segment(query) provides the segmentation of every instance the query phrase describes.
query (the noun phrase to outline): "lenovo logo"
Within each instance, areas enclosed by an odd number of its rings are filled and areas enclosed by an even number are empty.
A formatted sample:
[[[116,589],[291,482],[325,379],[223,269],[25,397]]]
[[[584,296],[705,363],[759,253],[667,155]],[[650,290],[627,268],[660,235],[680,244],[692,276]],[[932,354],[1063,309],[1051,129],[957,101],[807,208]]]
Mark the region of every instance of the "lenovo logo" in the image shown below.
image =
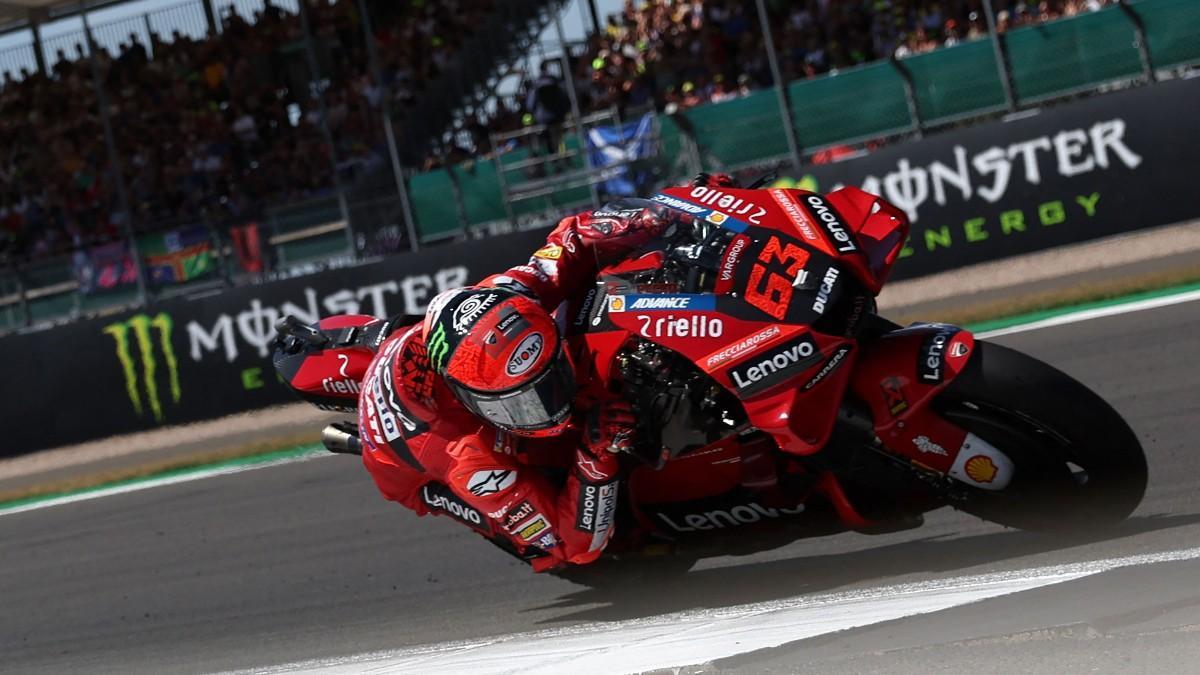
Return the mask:
[[[785,380],[794,371],[812,364],[815,360],[820,358],[820,352],[811,334],[806,333],[794,339],[730,369],[729,374],[732,382],[738,393],[746,395],[763,391]]]

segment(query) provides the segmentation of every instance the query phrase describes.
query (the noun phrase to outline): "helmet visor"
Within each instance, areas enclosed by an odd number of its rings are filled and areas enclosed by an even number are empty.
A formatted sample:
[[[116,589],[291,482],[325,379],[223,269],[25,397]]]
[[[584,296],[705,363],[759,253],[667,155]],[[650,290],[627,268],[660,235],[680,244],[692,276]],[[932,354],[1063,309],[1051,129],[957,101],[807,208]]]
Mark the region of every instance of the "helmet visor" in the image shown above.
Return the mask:
[[[523,431],[535,431],[556,426],[569,417],[575,392],[575,382],[571,366],[564,353],[560,349],[558,354],[541,375],[534,380],[515,389],[500,393],[483,393],[470,390],[447,378],[448,383],[460,401],[473,413],[492,424],[503,429]]]

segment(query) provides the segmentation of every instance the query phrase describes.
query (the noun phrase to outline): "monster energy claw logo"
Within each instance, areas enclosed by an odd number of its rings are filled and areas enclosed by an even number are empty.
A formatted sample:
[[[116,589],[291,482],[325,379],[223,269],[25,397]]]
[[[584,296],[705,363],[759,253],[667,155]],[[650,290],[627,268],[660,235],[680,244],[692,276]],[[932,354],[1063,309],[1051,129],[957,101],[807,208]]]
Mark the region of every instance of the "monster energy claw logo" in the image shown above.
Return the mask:
[[[441,372],[444,360],[448,354],[449,346],[446,337],[445,325],[439,322],[428,343],[428,353],[431,364],[435,371]]]
[[[167,372],[172,402],[179,403],[181,396],[181,391],[178,372],[178,364],[170,338],[173,326],[170,316],[163,312],[152,317],[144,314],[135,315],[124,321],[111,324],[105,327],[103,332],[113,337],[116,345],[116,355],[123,369],[126,391],[136,413],[140,416],[145,414],[137,374],[137,366],[131,351],[130,333],[136,341],[142,369],[141,383],[144,388],[146,401],[157,423],[162,423],[164,419],[157,378],[158,364],[151,329],[157,329],[158,343]]]

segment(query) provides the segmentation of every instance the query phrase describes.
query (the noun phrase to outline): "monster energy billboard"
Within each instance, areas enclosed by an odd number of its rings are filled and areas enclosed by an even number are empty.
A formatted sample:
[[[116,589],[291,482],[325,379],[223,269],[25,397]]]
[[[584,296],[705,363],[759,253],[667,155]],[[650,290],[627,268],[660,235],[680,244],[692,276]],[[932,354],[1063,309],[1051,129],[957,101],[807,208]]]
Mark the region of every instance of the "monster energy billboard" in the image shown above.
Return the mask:
[[[275,320],[291,313],[307,323],[332,314],[359,313],[381,316],[422,313],[430,300],[440,291],[466,284],[523,260],[543,242],[544,232],[528,232],[476,242],[448,245],[371,264],[236,289],[198,299],[178,298],[160,302],[142,311],[81,321],[39,332],[1,337],[0,348],[5,349],[5,401],[0,414],[6,434],[0,457],[164,425],[191,422],[297,400],[275,374],[269,358]]]
[[[893,278],[912,277],[1083,240],[1200,217],[1200,203],[1193,198],[1200,157],[1200,78],[1166,82],[1094,97],[967,128],[939,133],[923,140],[886,147],[858,159],[807,168],[799,176],[782,179],[777,185],[825,191],[851,183],[884,197],[909,213],[913,231]]]

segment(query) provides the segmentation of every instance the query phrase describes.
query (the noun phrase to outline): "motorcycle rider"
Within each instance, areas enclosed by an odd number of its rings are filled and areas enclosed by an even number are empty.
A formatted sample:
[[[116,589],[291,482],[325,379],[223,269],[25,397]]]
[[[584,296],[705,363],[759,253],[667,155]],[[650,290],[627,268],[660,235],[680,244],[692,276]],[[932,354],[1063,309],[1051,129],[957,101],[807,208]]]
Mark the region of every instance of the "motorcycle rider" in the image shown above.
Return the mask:
[[[358,408],[364,463],[384,496],[423,514],[438,511],[467,524],[507,549],[531,559],[535,571],[591,562],[599,557],[612,535],[618,488],[618,454],[632,442],[634,416],[628,404],[608,391],[577,394],[576,372],[552,312],[570,298],[583,294],[594,280],[599,264],[616,259],[659,235],[667,223],[649,210],[591,211],[564,218],[527,263],[488,278],[477,286],[449,291],[433,299],[423,322],[386,337],[365,374]],[[555,456],[569,455],[565,481],[552,481],[522,459]]]
[[[596,560],[612,536],[619,484],[618,453],[631,447],[635,421],[630,405],[611,392],[578,387],[573,360],[551,311],[590,288],[598,268],[660,235],[669,222],[647,209],[585,212],[563,219],[528,261],[473,286],[444,292],[432,301],[421,323],[393,331],[373,320],[345,350],[357,349],[352,358],[340,355],[357,373],[362,386],[342,399],[356,397],[363,461],[383,495],[422,514],[437,513],[452,517],[531,563],[536,572]],[[565,480],[554,481],[536,468],[550,458],[566,468]],[[700,175],[695,185],[728,186],[729,177]],[[368,356],[361,348],[364,334],[379,346]]]

